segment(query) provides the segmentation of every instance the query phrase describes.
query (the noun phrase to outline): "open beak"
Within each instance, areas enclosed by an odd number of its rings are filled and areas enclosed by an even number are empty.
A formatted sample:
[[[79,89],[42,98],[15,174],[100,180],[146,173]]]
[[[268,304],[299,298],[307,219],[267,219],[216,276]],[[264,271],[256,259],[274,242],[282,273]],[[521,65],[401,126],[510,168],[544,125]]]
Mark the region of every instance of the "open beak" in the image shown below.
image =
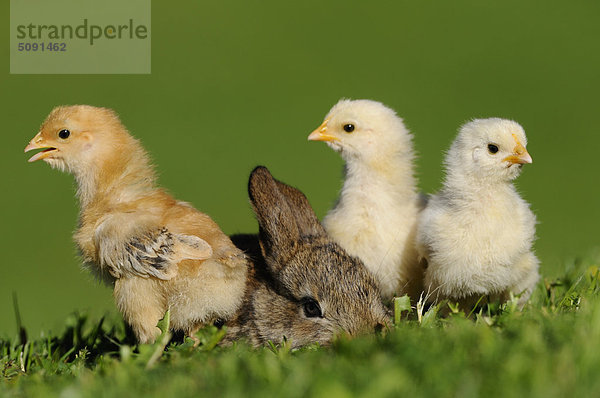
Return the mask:
[[[35,154],[30,158],[29,157],[28,162],[33,162],[38,160],[47,158],[57,151],[57,148],[44,144],[43,138],[39,132],[29,143],[24,150],[25,153],[36,149],[44,149],[44,150]]]
[[[525,147],[518,141],[515,136],[516,145],[514,149],[513,154],[503,159],[503,161],[506,161],[512,164],[531,164],[533,160],[529,153],[527,151]]]
[[[326,119],[323,123],[308,136],[308,140],[317,141],[339,141],[339,139],[333,135],[327,134],[327,125],[330,119]]]

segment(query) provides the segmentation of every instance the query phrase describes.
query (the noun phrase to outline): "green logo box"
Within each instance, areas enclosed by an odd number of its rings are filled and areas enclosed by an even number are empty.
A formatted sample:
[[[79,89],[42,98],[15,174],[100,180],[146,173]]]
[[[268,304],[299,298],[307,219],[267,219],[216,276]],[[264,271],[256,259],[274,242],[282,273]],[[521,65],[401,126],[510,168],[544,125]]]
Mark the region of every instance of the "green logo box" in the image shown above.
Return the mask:
[[[10,0],[10,74],[151,74],[151,0],[51,0]]]

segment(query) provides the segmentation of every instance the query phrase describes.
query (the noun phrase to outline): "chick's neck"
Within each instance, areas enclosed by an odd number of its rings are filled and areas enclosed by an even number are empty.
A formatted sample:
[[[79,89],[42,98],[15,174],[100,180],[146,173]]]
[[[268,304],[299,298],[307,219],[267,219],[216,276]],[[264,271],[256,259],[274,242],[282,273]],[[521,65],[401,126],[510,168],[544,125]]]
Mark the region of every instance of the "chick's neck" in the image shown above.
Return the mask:
[[[415,188],[415,178],[413,172],[412,156],[401,151],[378,156],[366,158],[352,158],[346,159],[344,172],[346,176],[342,192],[342,201],[345,192],[352,192],[354,187],[364,191],[380,192],[384,191],[401,200],[413,200],[417,195]]]
[[[509,181],[502,179],[497,176],[485,176],[477,175],[459,170],[449,171],[448,169],[441,192],[444,196],[453,201],[465,202],[480,201],[488,201],[500,197],[507,197],[504,195],[515,193],[514,185]]]
[[[135,200],[140,197],[153,192],[157,189],[155,185],[155,177],[153,169],[144,150],[135,145],[122,151],[114,151],[106,156],[102,156],[89,167],[85,167],[73,172],[78,184],[77,195],[79,199],[82,211],[96,203],[115,203]]]

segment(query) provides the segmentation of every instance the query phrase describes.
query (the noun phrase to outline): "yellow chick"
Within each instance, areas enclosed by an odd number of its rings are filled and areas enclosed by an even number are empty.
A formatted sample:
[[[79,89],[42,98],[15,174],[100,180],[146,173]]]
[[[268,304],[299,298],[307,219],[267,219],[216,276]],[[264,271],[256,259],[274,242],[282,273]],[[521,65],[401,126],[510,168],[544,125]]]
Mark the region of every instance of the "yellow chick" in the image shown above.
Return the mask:
[[[324,141],[333,149],[340,153],[345,162],[345,180],[337,202],[324,218],[323,224],[330,236],[351,255],[359,257],[377,280],[384,299],[390,299],[395,294],[407,294],[416,301],[422,291],[422,269],[419,264],[414,242],[418,215],[424,205],[424,200],[417,192],[413,166],[414,153],[411,134],[393,110],[376,101],[341,99],[330,111],[321,125],[309,135],[308,140]]]
[[[535,233],[536,218],[525,201],[520,197],[511,181],[520,175],[523,164],[532,163],[532,159],[526,149],[527,139],[523,129],[517,122],[496,118],[474,120],[462,126],[445,159],[446,174],[442,190],[430,198],[426,208],[422,213],[418,225],[417,244],[421,257],[426,261],[425,287],[433,300],[447,299],[460,303],[464,309],[470,310],[483,295],[488,300],[507,300],[511,292],[518,296],[521,307],[526,302],[539,278],[538,261],[532,250]]]
[[[156,185],[154,171],[147,154],[138,141],[130,135],[113,110],[84,105],[56,107],[24,150],[44,149],[31,157],[29,163],[42,159],[53,167],[73,174],[78,184],[77,194],[80,204],[79,226],[74,236],[84,263],[95,274],[114,288],[114,298],[119,309],[141,343],[153,342],[160,332],[156,325],[167,309],[171,309],[171,329],[185,331],[191,338],[198,328],[219,318],[226,319],[234,315],[244,295],[247,267],[246,257],[230,240],[210,217],[196,210],[189,204],[176,200]]]

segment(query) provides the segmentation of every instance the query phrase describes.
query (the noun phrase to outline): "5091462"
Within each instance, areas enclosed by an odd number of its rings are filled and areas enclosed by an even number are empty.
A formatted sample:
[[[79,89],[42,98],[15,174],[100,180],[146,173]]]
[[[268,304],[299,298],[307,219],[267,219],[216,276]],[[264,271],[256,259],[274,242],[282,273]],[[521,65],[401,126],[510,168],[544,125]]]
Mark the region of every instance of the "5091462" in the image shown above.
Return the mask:
[[[17,50],[21,52],[25,51],[26,52],[36,52],[40,51],[42,52],[46,51],[51,52],[67,52],[67,47],[66,43],[62,42],[63,43],[57,42],[53,43],[51,42],[43,43],[45,42],[37,43],[29,43],[19,42],[17,48]]]

